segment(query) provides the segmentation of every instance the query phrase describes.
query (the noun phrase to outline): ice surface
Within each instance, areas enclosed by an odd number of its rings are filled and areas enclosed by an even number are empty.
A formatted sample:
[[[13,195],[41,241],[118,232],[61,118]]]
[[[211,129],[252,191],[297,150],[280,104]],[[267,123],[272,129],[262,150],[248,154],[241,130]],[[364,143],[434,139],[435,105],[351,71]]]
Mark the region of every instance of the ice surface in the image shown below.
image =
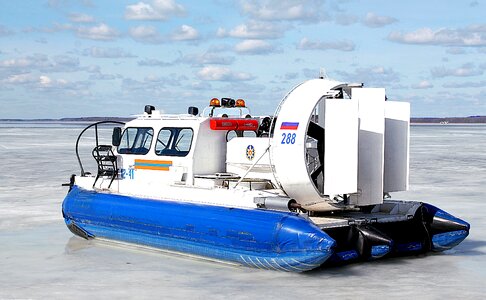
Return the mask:
[[[483,299],[486,291],[486,211],[486,125],[466,126],[413,126],[411,132],[411,191],[392,194],[393,198],[429,202],[471,223],[471,234],[462,244],[444,253],[389,259],[334,268],[322,269],[302,274],[266,271],[205,261],[157,251],[117,245],[98,241],[87,241],[73,236],[62,222],[61,203],[68,189],[60,185],[69,181],[70,173],[80,174],[74,152],[74,144],[81,127],[10,127],[0,126],[0,156],[1,160],[0,181],[0,299],[21,298],[46,299],[110,298],[233,299],[321,299],[332,298],[375,299],[397,297],[401,298],[432,299],[446,298]],[[90,146],[82,149],[87,163],[90,159]],[[110,133],[106,129],[103,133],[108,137]]]

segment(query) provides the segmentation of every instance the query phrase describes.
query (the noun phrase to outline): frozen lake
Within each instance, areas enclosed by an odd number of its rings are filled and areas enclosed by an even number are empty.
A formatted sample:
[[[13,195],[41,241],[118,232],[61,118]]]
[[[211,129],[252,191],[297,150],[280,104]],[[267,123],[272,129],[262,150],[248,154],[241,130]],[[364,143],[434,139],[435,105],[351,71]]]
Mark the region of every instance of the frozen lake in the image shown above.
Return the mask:
[[[60,184],[68,182],[70,173],[80,174],[74,152],[74,146],[78,134],[82,128],[77,125],[65,126],[32,124],[19,126],[0,124],[0,156],[1,160],[0,183],[0,299],[23,298],[41,299],[46,298],[162,298],[193,299],[295,299],[338,298],[373,299],[386,297],[439,299],[447,298],[484,299],[486,290],[486,172],[486,125],[411,126],[411,191],[392,194],[394,199],[417,200],[431,203],[471,223],[471,235],[456,248],[442,253],[390,259],[318,270],[302,274],[266,271],[199,260],[167,253],[80,239],[73,236],[63,223],[60,205],[68,189]]]

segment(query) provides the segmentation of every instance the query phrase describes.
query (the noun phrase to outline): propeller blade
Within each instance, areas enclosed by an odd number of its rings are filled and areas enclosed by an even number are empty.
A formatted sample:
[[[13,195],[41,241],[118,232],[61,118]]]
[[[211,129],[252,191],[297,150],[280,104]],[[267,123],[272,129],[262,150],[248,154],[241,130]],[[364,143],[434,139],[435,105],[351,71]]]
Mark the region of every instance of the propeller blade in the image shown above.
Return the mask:
[[[315,183],[317,179],[320,174],[323,170],[323,166],[321,166],[323,165],[319,166],[316,170],[312,172],[311,177],[311,178]]]
[[[325,130],[325,129],[316,123],[311,121],[309,124],[307,135],[317,140],[317,146],[320,164],[323,166],[324,162],[325,136],[324,138]]]
[[[316,123],[311,121],[309,124],[308,130],[307,134],[318,141],[324,139],[324,128],[319,125]]]

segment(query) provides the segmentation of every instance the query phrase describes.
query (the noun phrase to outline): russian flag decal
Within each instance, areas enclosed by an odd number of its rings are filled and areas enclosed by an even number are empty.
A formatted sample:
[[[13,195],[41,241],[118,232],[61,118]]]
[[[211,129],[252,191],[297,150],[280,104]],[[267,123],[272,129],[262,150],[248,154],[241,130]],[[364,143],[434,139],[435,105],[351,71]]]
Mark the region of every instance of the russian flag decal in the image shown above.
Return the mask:
[[[280,127],[281,130],[297,130],[299,125],[299,122],[282,122],[281,126]]]

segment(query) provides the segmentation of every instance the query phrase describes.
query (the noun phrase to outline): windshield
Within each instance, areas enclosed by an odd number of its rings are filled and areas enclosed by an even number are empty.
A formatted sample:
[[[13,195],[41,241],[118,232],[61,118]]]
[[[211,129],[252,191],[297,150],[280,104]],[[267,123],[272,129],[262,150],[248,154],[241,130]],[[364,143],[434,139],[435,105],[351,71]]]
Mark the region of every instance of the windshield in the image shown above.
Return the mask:
[[[130,127],[125,129],[122,136],[120,145],[118,147],[118,153],[123,154],[138,154],[143,155],[149,152],[153,136],[153,129],[145,127]]]

